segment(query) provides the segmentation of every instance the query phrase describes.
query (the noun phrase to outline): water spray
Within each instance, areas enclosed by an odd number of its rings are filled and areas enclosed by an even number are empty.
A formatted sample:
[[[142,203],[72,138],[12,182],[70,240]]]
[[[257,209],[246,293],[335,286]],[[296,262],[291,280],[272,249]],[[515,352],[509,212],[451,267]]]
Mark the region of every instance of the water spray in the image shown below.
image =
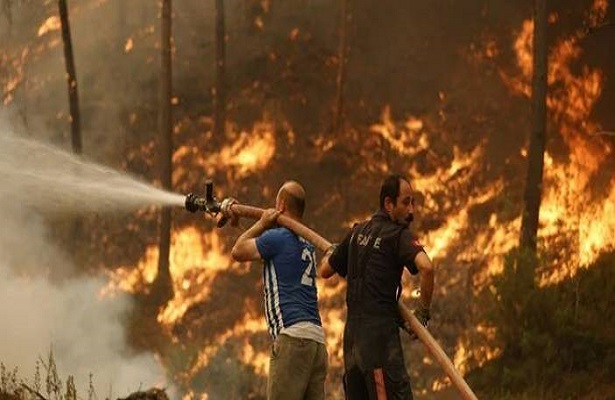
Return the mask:
[[[63,213],[128,211],[140,209],[147,206],[183,206],[184,195],[169,192],[156,187],[145,181],[129,174],[93,162],[53,146],[34,140],[0,132],[0,201],[4,201],[8,204],[17,204],[46,212]]]

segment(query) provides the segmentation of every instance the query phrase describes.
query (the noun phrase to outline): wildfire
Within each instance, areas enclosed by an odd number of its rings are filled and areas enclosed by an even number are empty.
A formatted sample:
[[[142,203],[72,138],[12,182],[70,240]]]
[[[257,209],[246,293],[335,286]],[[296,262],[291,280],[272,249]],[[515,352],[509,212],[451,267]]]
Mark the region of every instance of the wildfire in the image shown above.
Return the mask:
[[[166,326],[172,324],[180,318],[190,306],[207,298],[210,293],[209,285],[220,271],[227,269],[233,265],[222,245],[220,237],[216,231],[204,235],[192,226],[173,233],[171,240],[170,263],[170,271],[173,282],[175,296],[158,315],[158,321]],[[158,256],[158,245],[152,245],[147,248],[143,257],[135,267],[129,266],[120,267],[111,273],[110,282],[104,293],[110,294],[120,290],[132,293],[143,291],[153,282],[157,274]]]
[[[584,66],[578,71],[571,66],[581,60],[583,54],[579,34],[575,33],[555,43],[550,49],[548,78],[549,90],[547,101],[550,121],[561,135],[570,151],[568,164],[557,160],[547,152],[545,156],[545,188],[541,207],[539,236],[545,243],[551,243],[564,236],[577,251],[556,269],[552,269],[542,277],[542,284],[555,283],[574,274],[577,268],[585,266],[595,260],[600,251],[615,248],[615,216],[612,212],[615,182],[611,181],[607,195],[601,199],[591,199],[591,179],[602,172],[601,167],[613,152],[611,146],[600,138],[589,135],[599,128],[590,118],[592,109],[600,96],[604,79],[602,71]],[[514,76],[501,72],[502,78],[512,91],[527,96],[531,96],[533,20],[525,20],[514,44],[520,75]],[[607,0],[595,0],[586,17],[586,25],[595,26],[603,23],[608,5]]]
[[[560,133],[569,150],[569,159],[564,160],[550,152],[545,153],[544,193],[540,217],[539,239],[545,246],[563,239],[574,257],[562,257],[562,264],[543,273],[541,284],[552,284],[574,274],[577,268],[589,265],[601,251],[615,248],[615,178],[611,181],[600,199],[590,190],[593,179],[613,152],[609,144],[588,134],[599,127],[590,121],[592,109],[600,97],[605,75],[600,70],[587,67],[576,68],[583,55],[580,39],[574,35],[554,43],[550,50],[548,80],[551,89],[547,100],[550,130]],[[479,143],[468,151],[454,145],[450,160],[439,160],[431,172],[420,171],[416,164],[410,163],[408,170],[414,189],[424,195],[424,213],[437,212],[446,218],[421,239],[431,257],[456,264],[462,262],[480,266],[489,274],[500,273],[503,265],[502,256],[518,244],[521,218],[507,218],[489,209],[480,225],[474,224],[473,211],[506,195],[506,184],[501,178],[480,186],[481,168],[484,163],[485,143]],[[210,287],[219,273],[239,266],[231,261],[218,232],[203,233],[193,226],[173,232],[170,264],[175,296],[160,312],[157,319],[164,327],[176,324],[191,306],[206,301],[211,293]],[[255,124],[252,131],[227,131],[227,144],[215,151],[202,152],[202,144],[191,143],[178,148],[174,155],[174,182],[189,181],[186,177],[190,170],[198,169],[207,176],[224,170],[234,180],[265,170],[273,160],[277,149],[275,126],[266,120]],[[192,377],[208,367],[222,346],[232,341],[239,341],[237,358],[260,376],[267,376],[269,355],[249,340],[250,336],[267,333],[264,318],[244,304],[242,317],[227,329],[209,339],[186,370],[186,375]],[[428,120],[412,116],[400,122],[393,119],[390,106],[385,106],[380,121],[369,128],[373,136],[401,156],[412,157],[429,150],[436,138],[429,135]],[[533,21],[525,20],[512,44],[517,56],[517,71],[513,74],[501,70],[500,75],[512,92],[531,97]],[[143,291],[155,280],[159,248],[149,246],[136,266],[125,266],[116,270],[111,277],[110,290]],[[491,346],[495,333],[491,327],[477,326],[477,334],[487,339],[477,344],[469,334],[458,341],[453,362],[462,373],[467,371],[472,361],[480,365],[500,355],[500,350]],[[342,368],[342,342],[345,314],[343,307],[324,307],[321,311],[332,368]],[[345,288],[343,281],[322,283],[318,281],[320,302],[332,303],[341,297]],[[596,0],[586,18],[594,26],[603,20],[608,4],[607,0]],[[491,37],[484,48],[484,60],[496,60],[499,54],[498,43]],[[336,142],[322,136],[314,142],[318,148],[327,152]],[[437,391],[451,384],[445,379],[433,381],[432,390]],[[459,200],[456,190],[459,186],[466,189],[468,195]],[[128,38],[124,51],[130,52],[134,43]],[[290,34],[296,39],[301,34],[297,29]],[[550,18],[550,23],[558,23],[555,15]],[[527,148],[520,151],[526,157]]]

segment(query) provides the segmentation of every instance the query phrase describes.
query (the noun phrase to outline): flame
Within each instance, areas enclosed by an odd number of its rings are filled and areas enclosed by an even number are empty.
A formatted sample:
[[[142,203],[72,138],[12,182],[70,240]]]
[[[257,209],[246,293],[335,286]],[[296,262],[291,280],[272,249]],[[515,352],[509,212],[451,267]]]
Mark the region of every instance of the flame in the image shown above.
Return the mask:
[[[124,50],[125,53],[128,53],[132,51],[133,49],[133,40],[131,37],[127,39],[126,42]]]
[[[465,154],[456,146],[453,147],[453,159],[447,167],[440,167],[430,174],[423,174],[417,170],[415,166],[411,167],[412,184],[415,191],[425,194],[425,206],[428,208],[437,208],[435,200],[435,194],[446,191],[446,183],[453,179],[460,184],[469,182],[472,177],[479,171],[480,163],[479,161],[483,154],[483,149],[481,144],[472,150],[472,152]],[[468,171],[464,174],[457,174],[462,171]]]
[[[589,26],[594,27],[598,26],[604,22],[607,14],[608,8],[608,4],[609,6],[608,0],[594,0],[593,4],[586,17],[586,22],[587,20]]]
[[[135,293],[145,291],[147,287],[154,281],[157,273],[157,266],[159,251],[157,246],[151,246],[147,248],[143,257],[138,263],[136,267],[128,266],[121,266],[110,273],[109,279],[109,283],[102,293],[104,295],[113,295],[115,292],[120,291],[131,293]]]
[[[584,66],[578,71],[571,66],[582,57],[579,32],[558,41],[550,50],[548,78],[549,90],[547,101],[550,120],[557,128],[569,150],[569,162],[556,161],[553,155],[545,152],[544,191],[540,214],[539,238],[548,246],[553,246],[564,238],[575,250],[574,254],[560,255],[557,267],[542,271],[541,284],[552,284],[575,274],[577,269],[591,264],[601,251],[615,248],[615,218],[612,205],[615,184],[612,180],[603,199],[591,199],[591,179],[597,174],[603,173],[602,166],[612,153],[612,146],[600,138],[588,135],[600,128],[590,120],[593,107],[600,97],[604,79],[602,71]],[[511,76],[501,71],[502,78],[512,91],[527,96],[531,96],[533,20],[525,20],[514,44],[520,75]],[[609,2],[605,0],[595,0],[585,19],[586,26],[597,26],[604,22]]]
[[[327,349],[329,356],[329,367],[335,368],[339,368],[343,367],[343,335],[345,324],[345,310],[330,308],[321,311],[321,318],[323,325],[325,328]]]
[[[496,336],[496,328],[483,325],[476,325],[476,332],[481,339],[470,343],[468,339],[464,338],[459,344],[454,355],[452,360],[455,367],[462,375],[469,371],[474,367],[480,367],[489,361],[501,355],[502,350],[489,344],[494,343]]]
[[[172,233],[170,256],[170,271],[173,283],[175,297],[161,310],[157,320],[164,325],[172,324],[182,317],[187,309],[192,305],[205,299],[210,295],[209,285],[220,271],[227,269],[233,265],[223,248],[219,234],[215,231],[205,234],[192,227],[188,227]],[[157,245],[150,245],[136,267],[130,266],[119,267],[110,274],[110,281],[102,294],[109,295],[119,290],[132,293],[146,291],[148,286],[154,281],[157,274],[157,269],[159,254]]]
[[[254,317],[246,313],[245,317],[223,333],[217,336],[209,343],[202,348],[197,357],[195,362],[188,370],[187,375],[191,377],[208,366],[211,359],[225,342],[231,338],[249,334],[261,333],[266,331],[264,316]],[[242,360],[245,364],[253,366],[256,373],[262,376],[267,376],[269,365],[268,363],[269,355],[263,352],[256,352],[249,343],[245,342],[241,357]]]
[[[210,285],[218,273],[232,266],[232,262],[224,250],[217,230],[204,235],[195,228],[190,227],[177,232],[173,238],[170,257],[170,270],[174,286],[174,297],[158,315],[158,321],[164,325],[170,325],[182,317],[187,309],[192,305],[202,301],[207,298],[211,292]]]
[[[398,128],[392,118],[391,113],[390,106],[386,105],[383,110],[381,123],[372,125],[370,128],[371,131],[379,135],[388,142],[390,146],[400,154],[405,155],[411,155],[416,153],[429,147],[429,142],[426,134],[423,130],[423,122],[413,117],[409,117],[403,126]]]
[[[177,166],[173,173],[174,182],[183,181],[195,164],[198,168],[205,170],[207,175],[213,175],[216,170],[224,170],[231,174],[231,178],[237,179],[266,168],[274,156],[276,149],[276,145],[274,133],[274,127],[271,123],[264,121],[255,124],[252,132],[231,133],[232,144],[226,145],[217,153],[209,154],[200,153],[200,146],[185,145],[178,148],[174,153],[173,162]],[[189,158],[193,158],[189,163],[184,161]],[[189,168],[182,166],[189,165]]]
[[[61,28],[61,22],[59,17],[57,16],[52,16],[48,18],[47,18],[39,28],[38,30],[37,37],[41,37],[45,35],[50,32],[60,30]]]
[[[8,73],[8,78],[3,88],[4,97],[3,102],[5,106],[11,103],[13,99],[13,93],[19,86],[24,80],[24,67],[29,56],[31,52],[29,47],[27,46],[21,50],[20,54],[11,61],[12,72],[15,72],[13,77],[9,71]]]
[[[595,172],[600,164],[611,151],[611,147],[603,143],[589,142],[586,134],[596,130],[596,126],[588,122],[593,106],[600,97],[603,78],[602,72],[596,69],[592,70],[585,66],[578,76],[571,69],[572,63],[578,60],[582,54],[578,36],[574,35],[556,42],[549,54],[549,61],[548,82],[550,90],[547,99],[548,108],[553,115],[553,119],[572,152],[573,161],[587,166],[587,175]],[[500,73],[505,83],[515,92],[531,97],[531,81],[533,70],[533,28],[534,24],[532,20],[525,20],[513,46],[517,57],[517,64],[521,72],[521,76],[511,76],[501,71]],[[596,0],[590,13],[590,24],[595,25],[604,18],[608,2],[601,0]]]
[[[298,39],[300,32],[299,28],[293,28],[289,34],[289,38],[291,41],[295,41]]]
[[[580,251],[579,260],[581,265],[585,266],[594,261],[599,251],[606,249],[611,249],[615,247],[614,231],[615,201],[615,181],[612,182],[609,196],[601,203],[593,204],[580,216],[579,231],[579,237],[583,239],[580,244]]]

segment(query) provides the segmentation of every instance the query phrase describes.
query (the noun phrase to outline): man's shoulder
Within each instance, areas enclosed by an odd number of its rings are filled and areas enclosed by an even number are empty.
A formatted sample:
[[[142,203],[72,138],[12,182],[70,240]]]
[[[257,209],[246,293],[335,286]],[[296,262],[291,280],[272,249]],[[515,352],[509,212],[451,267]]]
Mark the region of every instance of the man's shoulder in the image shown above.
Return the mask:
[[[284,227],[276,227],[266,230],[260,237],[261,240],[264,239],[268,241],[271,241],[279,243],[294,241],[296,236],[292,231]]]
[[[287,236],[290,231],[287,228],[283,227],[274,227],[267,229],[262,235],[268,234],[266,235],[283,236]]]
[[[271,235],[278,237],[282,239],[285,239],[294,237],[294,233],[289,229],[285,227],[278,226],[270,229],[265,232],[267,232]]]

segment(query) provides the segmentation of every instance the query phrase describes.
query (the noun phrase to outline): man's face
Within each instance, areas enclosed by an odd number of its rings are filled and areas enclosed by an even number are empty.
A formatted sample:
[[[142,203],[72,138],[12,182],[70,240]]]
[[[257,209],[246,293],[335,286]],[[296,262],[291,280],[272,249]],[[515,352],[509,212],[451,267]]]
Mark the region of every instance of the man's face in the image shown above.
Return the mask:
[[[412,195],[412,190],[408,182],[404,180],[400,180],[400,189],[399,194],[395,203],[391,202],[389,214],[392,220],[396,222],[408,225],[413,219],[414,203],[414,199]]]

